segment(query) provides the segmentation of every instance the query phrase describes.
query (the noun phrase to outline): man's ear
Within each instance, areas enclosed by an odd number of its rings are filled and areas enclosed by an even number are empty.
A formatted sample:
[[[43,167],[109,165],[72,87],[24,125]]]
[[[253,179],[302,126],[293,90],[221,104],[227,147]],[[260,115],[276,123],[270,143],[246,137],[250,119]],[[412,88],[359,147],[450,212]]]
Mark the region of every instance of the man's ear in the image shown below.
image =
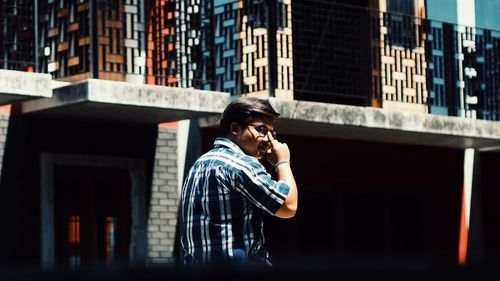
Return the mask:
[[[239,135],[241,130],[241,126],[236,122],[232,122],[230,126],[230,135],[235,136]]]

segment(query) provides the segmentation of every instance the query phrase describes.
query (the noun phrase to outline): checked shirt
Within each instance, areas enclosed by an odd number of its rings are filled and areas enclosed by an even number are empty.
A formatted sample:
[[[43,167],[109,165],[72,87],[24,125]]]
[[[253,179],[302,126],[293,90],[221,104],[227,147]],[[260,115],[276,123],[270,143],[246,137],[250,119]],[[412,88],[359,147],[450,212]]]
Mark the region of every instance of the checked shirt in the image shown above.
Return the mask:
[[[263,220],[263,211],[274,215],[284,202],[289,192],[290,188],[286,183],[273,180],[264,167],[256,158],[245,154],[238,146],[227,138],[217,138],[214,143],[214,148],[199,158],[191,168],[183,186],[181,202],[181,243],[183,255],[183,264],[188,265],[204,265],[222,263],[258,263],[267,262],[268,253],[264,245]]]

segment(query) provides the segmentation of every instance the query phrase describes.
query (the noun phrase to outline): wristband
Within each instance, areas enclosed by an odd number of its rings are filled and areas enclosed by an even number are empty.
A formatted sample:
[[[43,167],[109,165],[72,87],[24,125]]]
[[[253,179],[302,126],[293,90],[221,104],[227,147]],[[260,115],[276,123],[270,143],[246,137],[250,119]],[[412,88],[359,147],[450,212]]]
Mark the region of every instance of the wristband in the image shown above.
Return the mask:
[[[282,164],[290,164],[290,161],[286,160],[281,160],[279,161],[274,165],[276,173],[278,170],[278,166]]]

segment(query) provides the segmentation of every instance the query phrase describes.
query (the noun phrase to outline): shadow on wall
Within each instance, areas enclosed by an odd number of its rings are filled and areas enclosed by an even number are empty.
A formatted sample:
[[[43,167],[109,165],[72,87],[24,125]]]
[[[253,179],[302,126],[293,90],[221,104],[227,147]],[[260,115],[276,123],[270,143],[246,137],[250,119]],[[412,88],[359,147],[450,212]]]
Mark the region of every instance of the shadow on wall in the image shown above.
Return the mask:
[[[158,129],[156,125],[132,124],[71,119],[62,119],[22,116],[12,115],[9,121],[0,185],[0,219],[1,223],[0,240],[0,266],[19,266],[36,268],[40,266],[41,240],[40,197],[40,158],[42,152],[49,152],[66,154],[115,156],[139,159],[143,159],[146,163],[146,173],[147,199],[149,196]]]

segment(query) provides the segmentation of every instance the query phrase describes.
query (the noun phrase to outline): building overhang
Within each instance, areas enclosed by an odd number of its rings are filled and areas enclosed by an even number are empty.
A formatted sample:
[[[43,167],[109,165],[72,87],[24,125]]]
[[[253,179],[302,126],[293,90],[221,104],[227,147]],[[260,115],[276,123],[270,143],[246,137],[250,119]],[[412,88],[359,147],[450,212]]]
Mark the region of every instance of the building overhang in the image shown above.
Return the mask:
[[[464,149],[469,148],[475,148],[481,151],[500,151],[500,122],[419,113],[407,112],[394,112],[378,108],[354,106],[303,101],[284,101],[286,100],[270,99],[274,107],[281,115],[276,125],[277,131],[284,134],[370,141],[416,145],[435,146]]]
[[[51,88],[52,79],[49,74],[31,73],[20,71],[6,70],[0,69],[0,105],[12,104],[18,102],[34,99],[44,98],[48,98],[52,96],[52,86]]]
[[[500,122],[408,112],[395,112],[378,108],[354,106],[304,101],[293,101],[269,98],[270,102],[281,115],[276,125],[276,130],[282,134],[332,138],[418,145],[436,146],[462,149],[469,148],[476,148],[483,151],[500,151]],[[21,113],[42,116],[131,122],[155,124],[186,119],[199,118],[201,126],[215,126],[221,114],[232,98],[228,93],[151,85],[147,85],[96,79],[89,79],[84,81],[70,84],[55,88],[45,87],[53,92],[52,97],[25,101],[21,105]],[[44,89],[39,91],[48,96]],[[20,93],[19,89],[11,92]],[[39,75],[31,73],[27,75]]]
[[[28,101],[21,104],[21,110],[22,114],[41,116],[111,121],[118,121],[155,124],[172,121],[217,115],[223,111],[229,100],[229,93],[212,92],[200,90],[152,85],[147,85],[96,79],[89,79],[81,82],[74,83],[53,89],[53,94],[52,98]]]
[[[404,144],[413,145],[434,146],[460,149],[473,148],[483,151],[493,151],[500,152],[500,122],[411,112],[395,112],[380,108],[355,106],[305,101],[290,101],[273,98],[268,98],[280,116],[275,124],[275,128],[279,135],[292,135],[308,137],[317,137]],[[219,121],[218,116],[199,119],[199,127],[216,127]]]

